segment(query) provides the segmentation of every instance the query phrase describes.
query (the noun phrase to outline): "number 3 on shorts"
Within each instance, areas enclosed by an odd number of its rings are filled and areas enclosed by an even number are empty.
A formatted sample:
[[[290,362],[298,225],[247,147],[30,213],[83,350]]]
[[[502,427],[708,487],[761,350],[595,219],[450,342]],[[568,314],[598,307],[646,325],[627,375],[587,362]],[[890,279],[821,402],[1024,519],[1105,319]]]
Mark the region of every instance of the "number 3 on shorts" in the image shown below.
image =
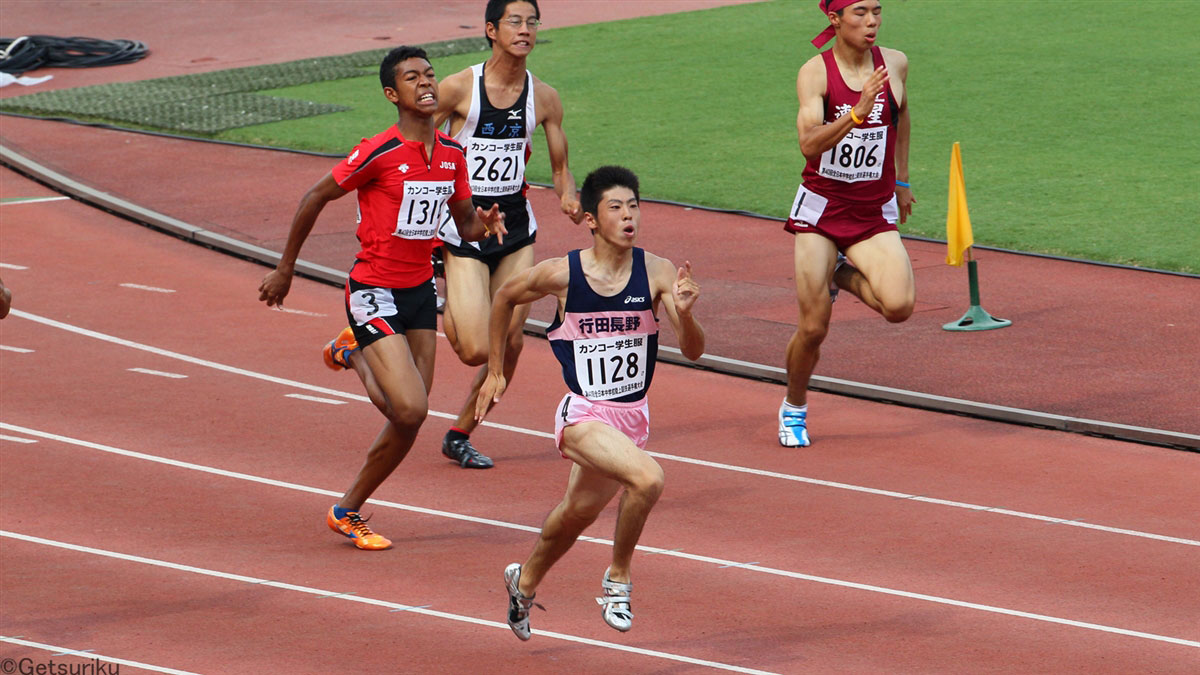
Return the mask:
[[[396,315],[397,311],[391,290],[384,288],[368,288],[355,291],[350,294],[349,302],[351,313],[358,325],[363,325],[374,318]]]

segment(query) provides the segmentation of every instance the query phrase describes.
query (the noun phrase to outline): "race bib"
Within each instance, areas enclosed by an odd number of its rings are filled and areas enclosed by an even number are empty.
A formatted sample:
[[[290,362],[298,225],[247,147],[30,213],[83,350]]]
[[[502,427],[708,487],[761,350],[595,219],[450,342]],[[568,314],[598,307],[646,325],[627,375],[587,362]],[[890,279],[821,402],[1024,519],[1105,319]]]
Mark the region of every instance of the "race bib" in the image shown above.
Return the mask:
[[[470,138],[468,144],[467,153],[470,185],[473,195],[482,196],[493,196],[517,193],[521,189],[524,181],[525,163],[525,139],[500,140],[496,139]]]
[[[881,179],[883,172],[883,163],[886,152],[888,126],[863,129],[853,129],[834,147],[822,154],[818,173],[822,176],[834,180],[850,183]]]
[[[405,239],[433,239],[447,202],[454,191],[453,181],[409,181],[404,182],[404,196],[397,217],[397,225],[393,235]]]
[[[576,377],[583,396],[593,400],[609,400],[643,390],[645,385],[647,362],[647,341],[645,335],[625,336],[576,340],[574,344]]]

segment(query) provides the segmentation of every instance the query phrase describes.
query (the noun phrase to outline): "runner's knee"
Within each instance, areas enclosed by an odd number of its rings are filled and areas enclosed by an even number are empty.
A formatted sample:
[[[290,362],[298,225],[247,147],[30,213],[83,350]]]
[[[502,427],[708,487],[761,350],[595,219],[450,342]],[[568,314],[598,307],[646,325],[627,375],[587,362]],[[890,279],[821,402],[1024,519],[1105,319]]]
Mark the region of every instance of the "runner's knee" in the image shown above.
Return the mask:
[[[418,403],[388,403],[383,411],[388,420],[397,427],[403,429],[416,429],[422,425],[428,414],[428,403],[426,399]]]
[[[814,317],[810,318],[801,318],[797,326],[796,333],[796,338],[801,345],[807,348],[815,348],[822,344],[828,333],[829,326],[827,321],[821,321]]]
[[[653,503],[661,494],[665,484],[665,479],[661,467],[653,463],[629,479],[627,489],[631,492]]]
[[[469,366],[474,366],[485,365],[488,361],[488,351],[486,342],[480,343],[471,339],[465,339],[460,334],[460,340],[453,346],[461,362]]]
[[[898,323],[906,321],[912,314],[914,307],[914,303],[910,302],[896,307],[891,307],[885,306],[882,313],[883,317],[890,323]]]
[[[607,503],[595,503],[591,501],[574,501],[564,503],[560,513],[563,523],[568,529],[581,530],[591,525],[598,517]]]
[[[910,293],[905,296],[897,298],[881,298],[882,309],[880,313],[889,323],[899,323],[908,319],[913,314],[915,303],[914,294]]]

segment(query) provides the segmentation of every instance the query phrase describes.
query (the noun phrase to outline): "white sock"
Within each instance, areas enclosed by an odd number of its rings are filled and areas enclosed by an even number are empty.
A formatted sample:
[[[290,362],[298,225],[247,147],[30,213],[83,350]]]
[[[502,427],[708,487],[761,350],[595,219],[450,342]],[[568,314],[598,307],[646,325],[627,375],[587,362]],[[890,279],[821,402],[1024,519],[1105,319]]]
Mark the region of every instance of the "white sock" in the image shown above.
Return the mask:
[[[807,404],[802,405],[798,406],[788,403],[785,397],[783,404],[784,408],[789,410],[801,412],[807,412]]]

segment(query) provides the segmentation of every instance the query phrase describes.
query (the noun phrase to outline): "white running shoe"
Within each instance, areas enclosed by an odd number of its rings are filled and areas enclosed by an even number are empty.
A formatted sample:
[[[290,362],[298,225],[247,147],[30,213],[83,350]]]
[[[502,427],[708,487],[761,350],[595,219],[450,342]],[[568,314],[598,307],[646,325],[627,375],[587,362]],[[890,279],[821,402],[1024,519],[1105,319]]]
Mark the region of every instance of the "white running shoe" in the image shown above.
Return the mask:
[[[780,445],[784,447],[806,447],[811,445],[807,430],[806,411],[795,410],[788,407],[785,400],[779,409],[778,417],[779,421],[778,436]]]
[[[519,590],[519,583],[521,572],[521,564],[513,563],[506,567],[504,574],[506,588],[509,598],[509,606],[507,618],[507,622],[514,634],[523,641],[528,641],[531,637],[531,631],[529,617],[530,611],[533,606],[545,610],[540,604],[534,602],[534,597],[525,597]]]
[[[602,617],[609,626],[621,632],[629,631],[632,626],[631,596],[632,584],[615,582],[609,579],[610,568],[606,570],[602,584],[603,595],[596,600],[602,607]]]

